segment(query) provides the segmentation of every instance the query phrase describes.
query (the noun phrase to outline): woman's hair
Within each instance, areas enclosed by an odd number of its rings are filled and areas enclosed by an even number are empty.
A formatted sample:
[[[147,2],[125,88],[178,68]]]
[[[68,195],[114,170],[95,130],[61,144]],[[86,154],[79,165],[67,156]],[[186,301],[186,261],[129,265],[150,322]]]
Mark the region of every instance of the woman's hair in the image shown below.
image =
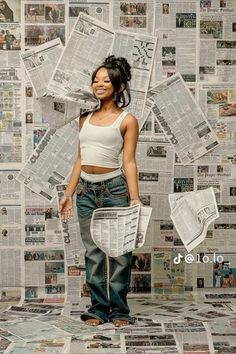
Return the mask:
[[[113,99],[117,106],[124,107],[128,106],[131,100],[129,82],[131,79],[131,68],[128,62],[125,58],[121,57],[117,57],[117,58],[113,55],[107,57],[101,65],[93,72],[92,77],[92,83],[93,83],[97,73],[100,68],[106,68],[108,72],[109,77],[114,88]],[[123,83],[125,87],[124,90],[120,91]]]

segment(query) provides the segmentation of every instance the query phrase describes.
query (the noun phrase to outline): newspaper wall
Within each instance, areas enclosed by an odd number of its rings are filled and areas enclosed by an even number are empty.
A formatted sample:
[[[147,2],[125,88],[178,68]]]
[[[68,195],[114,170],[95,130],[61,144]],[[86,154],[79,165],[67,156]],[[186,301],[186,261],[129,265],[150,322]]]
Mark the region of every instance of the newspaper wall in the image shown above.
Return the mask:
[[[130,293],[135,295],[143,293],[167,294],[188,292],[203,289],[234,288],[236,276],[235,256],[236,180],[236,156],[235,152],[236,132],[236,89],[235,85],[236,7],[235,1],[185,0],[136,0],[128,2],[120,0],[57,0],[5,0],[11,10],[8,15],[0,14],[0,233],[2,272],[0,276],[1,301],[6,298],[44,299],[49,302],[63,302],[66,297],[72,302],[88,293],[84,281],[83,247],[78,238],[79,226],[75,217],[70,224],[63,224],[59,218],[57,201],[64,189],[77,153],[77,128],[73,122],[58,129],[49,129],[48,118],[42,114],[41,106],[37,98],[46,87],[62,96],[75,87],[91,92],[91,72],[110,54],[125,56],[131,64],[132,70],[131,92],[132,100],[128,110],[137,116],[140,130],[137,152],[138,175],[141,201],[153,209],[145,245],[133,253]],[[205,240],[192,252],[198,262],[174,264],[173,260],[180,254],[184,257],[187,253],[170,217],[171,212],[168,197],[171,193],[195,192],[213,186],[220,216],[209,226]],[[171,142],[156,108],[158,91],[164,80],[176,82],[177,86],[162,96],[162,106],[168,108],[169,118],[174,118],[171,126],[179,135],[178,149]],[[197,140],[194,151],[201,151],[194,156],[186,154],[194,140],[190,132],[198,117],[205,123],[200,139],[208,146],[209,134],[213,144],[207,152]],[[188,121],[182,111],[186,108],[191,113]],[[215,263],[206,261],[208,256],[212,261],[215,253]],[[42,61],[46,66],[40,71]],[[197,101],[191,99],[188,90]]]

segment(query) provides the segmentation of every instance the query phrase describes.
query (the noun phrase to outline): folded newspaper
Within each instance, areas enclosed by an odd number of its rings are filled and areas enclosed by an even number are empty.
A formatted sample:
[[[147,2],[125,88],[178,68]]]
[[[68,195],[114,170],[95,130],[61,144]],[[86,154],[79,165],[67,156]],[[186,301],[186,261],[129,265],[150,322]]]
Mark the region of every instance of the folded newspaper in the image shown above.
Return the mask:
[[[133,250],[136,248],[140,248],[144,243],[148,225],[150,219],[152,208],[150,207],[142,207],[138,204],[130,207],[118,207],[102,208],[96,209],[93,213],[90,226],[91,235],[96,245],[109,256],[113,257],[117,257]]]
[[[41,104],[42,112],[43,117],[47,120],[51,128],[57,129],[67,124],[81,115],[82,111],[90,111],[95,109],[98,105],[98,100],[90,92],[79,89],[76,91],[72,91],[62,96],[57,95],[49,92],[46,92],[43,96],[39,98]]]
[[[191,192],[169,194],[169,200],[171,211],[171,218],[178,233],[182,241],[188,252],[189,252],[202,242],[205,238],[207,233],[207,228],[213,221],[219,217],[219,215],[216,201],[213,187],[203,190]]]

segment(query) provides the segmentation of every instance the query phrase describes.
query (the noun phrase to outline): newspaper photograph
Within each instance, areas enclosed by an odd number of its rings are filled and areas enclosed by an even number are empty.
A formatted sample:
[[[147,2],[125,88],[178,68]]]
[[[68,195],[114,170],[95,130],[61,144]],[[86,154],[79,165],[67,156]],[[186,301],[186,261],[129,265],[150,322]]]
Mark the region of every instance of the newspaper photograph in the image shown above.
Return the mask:
[[[48,25],[26,25],[25,28],[25,38],[24,47],[27,49],[34,47],[57,38],[61,38],[60,39],[63,45],[65,45],[65,26],[63,25],[52,26]]]
[[[66,1],[52,1],[48,2],[47,0],[41,1],[40,2],[32,0],[32,1],[21,1],[22,21],[22,26],[24,30],[24,48],[34,47],[45,43],[55,39],[59,37],[64,46],[67,35],[67,29],[65,17],[66,9]]]
[[[153,34],[154,28],[154,14],[153,10],[155,2],[153,0],[149,1],[145,0],[139,0],[134,2],[130,1],[129,2],[125,1],[115,0],[113,2],[113,25],[116,30],[122,29],[123,30],[127,30],[139,33]]]
[[[213,130],[191,94],[185,84],[179,73],[177,74],[158,85],[153,89],[149,91],[148,99],[154,102],[153,112],[160,124],[167,138],[175,150],[179,158],[184,165],[186,165],[215,148],[219,143]],[[179,102],[183,102],[180,106]]]
[[[64,23],[65,21],[65,4],[58,4],[58,2],[52,1],[49,5],[47,2],[39,4],[33,1],[25,4],[24,9],[25,22],[28,23]]]
[[[145,241],[145,237],[151,214],[151,207],[142,207],[138,204],[131,207],[121,208],[102,208],[96,209],[93,213],[90,226],[91,234],[94,241],[100,249],[102,249],[107,254],[112,257],[117,257],[143,245]]]
[[[202,110],[208,119],[213,125],[221,143],[225,142],[229,142],[233,136],[229,135],[229,129],[227,129],[228,125],[232,128],[233,132],[236,129],[234,125],[234,118],[236,115],[235,109],[236,93],[236,85],[232,83],[209,83],[203,84],[203,83],[199,85],[199,103]]]
[[[19,22],[20,22],[20,1],[10,0],[6,0],[8,1],[3,1],[1,2],[6,3],[2,5],[0,16],[0,22],[6,23]]]
[[[175,193],[169,195],[169,199],[171,211],[171,218],[182,241],[188,252],[189,252],[201,243],[205,239],[207,232],[207,228],[213,221],[219,217],[219,214],[215,198],[214,190],[211,186],[210,188],[204,190],[184,193]]]
[[[11,23],[7,23],[0,21],[0,30],[2,37],[2,42],[0,48],[0,50],[4,52],[5,51],[13,51],[13,55],[9,53],[9,56],[14,57],[12,56],[20,55],[14,52],[15,51],[19,51],[21,50],[21,46],[20,25],[16,23],[15,24]],[[2,52],[1,51],[1,56],[2,56]]]

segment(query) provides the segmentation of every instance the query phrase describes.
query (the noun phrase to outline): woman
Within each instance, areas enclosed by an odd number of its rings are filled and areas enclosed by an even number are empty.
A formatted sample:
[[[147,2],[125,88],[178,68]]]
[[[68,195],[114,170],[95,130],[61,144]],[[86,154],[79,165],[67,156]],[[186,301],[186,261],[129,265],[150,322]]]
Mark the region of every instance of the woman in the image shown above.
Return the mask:
[[[136,118],[131,114],[121,109],[130,103],[129,82],[131,78],[130,67],[125,58],[117,58],[110,56],[92,73],[92,88],[94,94],[100,102],[100,108],[93,112],[80,118],[79,148],[78,157],[74,165],[69,183],[60,203],[60,212],[63,218],[69,219],[72,214],[72,196],[76,188],[77,196],[77,211],[80,224],[81,236],[86,249],[85,259],[86,271],[86,279],[90,292],[92,305],[87,312],[81,315],[81,319],[88,325],[97,325],[109,321],[113,322],[117,327],[133,323],[134,319],[129,314],[129,309],[126,298],[128,292],[131,272],[132,256],[131,252],[115,258],[109,257],[109,265],[107,267],[106,256],[93,242],[90,233],[90,222],[93,211],[99,207],[123,207],[141,204],[138,192],[137,169],[135,158],[135,153],[138,136],[138,124]],[[121,172],[119,158],[121,152],[123,152],[123,161],[122,168],[125,175]],[[109,286],[106,282],[107,273],[109,278]]]
[[[13,16],[13,12],[10,8],[6,2],[6,1],[2,0],[4,1],[0,1],[0,22],[13,22],[14,20]]]

